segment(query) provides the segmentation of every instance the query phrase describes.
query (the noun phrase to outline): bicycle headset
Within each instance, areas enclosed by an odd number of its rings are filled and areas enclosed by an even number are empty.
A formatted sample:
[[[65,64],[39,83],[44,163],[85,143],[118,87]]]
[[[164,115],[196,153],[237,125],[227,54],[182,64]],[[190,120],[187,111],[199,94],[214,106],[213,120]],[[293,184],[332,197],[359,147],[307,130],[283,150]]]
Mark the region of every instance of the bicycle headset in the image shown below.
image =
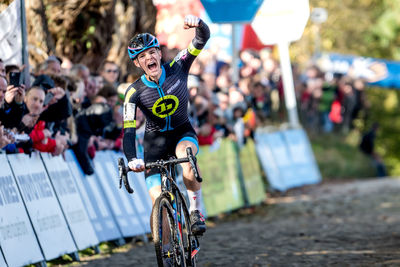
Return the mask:
[[[151,34],[147,33],[140,33],[142,34],[138,34],[134,37],[131,40],[128,47],[128,51],[129,57],[133,60],[142,52],[150,48],[154,47],[160,49],[160,45],[159,42],[156,37]]]

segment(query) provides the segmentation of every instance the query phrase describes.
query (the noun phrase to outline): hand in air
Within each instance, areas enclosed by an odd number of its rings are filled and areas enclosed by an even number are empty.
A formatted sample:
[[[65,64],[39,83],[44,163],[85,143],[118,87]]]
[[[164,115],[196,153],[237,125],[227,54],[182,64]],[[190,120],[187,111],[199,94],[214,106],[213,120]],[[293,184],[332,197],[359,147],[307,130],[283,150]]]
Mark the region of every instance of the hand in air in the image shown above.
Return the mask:
[[[200,24],[200,18],[197,17],[193,15],[187,15],[184,20],[184,29],[190,29],[188,28],[198,27]]]
[[[129,169],[130,168],[132,171],[137,172],[141,172],[145,170],[145,167],[143,159],[137,159],[135,158],[128,162]]]

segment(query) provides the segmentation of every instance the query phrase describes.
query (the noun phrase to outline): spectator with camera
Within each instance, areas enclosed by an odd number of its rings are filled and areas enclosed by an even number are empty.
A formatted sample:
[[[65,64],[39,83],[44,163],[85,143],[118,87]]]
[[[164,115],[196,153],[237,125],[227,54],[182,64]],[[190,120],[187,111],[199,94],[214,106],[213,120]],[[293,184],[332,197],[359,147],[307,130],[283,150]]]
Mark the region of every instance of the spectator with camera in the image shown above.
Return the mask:
[[[4,125],[1,125],[1,121],[3,117],[3,108],[5,96],[7,89],[7,82],[4,76],[0,76],[0,148],[2,148],[9,144],[13,141],[11,136],[6,131],[4,128]]]
[[[38,120],[40,115],[45,108],[44,103],[45,97],[46,95],[44,90],[41,87],[35,86],[28,90],[25,99],[25,105],[29,116],[33,118],[32,121],[34,124],[33,128],[30,132],[29,135],[32,141],[32,148],[42,152],[49,152],[54,155],[58,155],[62,153],[67,147],[67,141],[68,137],[61,135],[59,131],[55,134],[55,138],[52,138],[52,132],[45,127],[45,122],[42,120]]]
[[[40,120],[42,120],[48,123],[57,123],[61,121],[66,120],[72,113],[72,106],[69,99],[69,95],[65,92],[66,85],[66,81],[57,75],[52,75],[51,77],[47,75],[39,75],[33,83],[33,86],[38,86],[42,88],[45,92],[45,98],[43,103],[46,108],[40,116]],[[57,84],[53,81],[56,80]]]
[[[2,92],[2,96],[0,108],[0,120],[5,128],[11,129],[17,127],[20,123],[22,119],[23,113],[23,102],[25,94],[25,87],[23,84],[19,84],[19,77],[17,81],[12,80],[13,84],[8,84],[6,77],[0,75],[0,87]]]

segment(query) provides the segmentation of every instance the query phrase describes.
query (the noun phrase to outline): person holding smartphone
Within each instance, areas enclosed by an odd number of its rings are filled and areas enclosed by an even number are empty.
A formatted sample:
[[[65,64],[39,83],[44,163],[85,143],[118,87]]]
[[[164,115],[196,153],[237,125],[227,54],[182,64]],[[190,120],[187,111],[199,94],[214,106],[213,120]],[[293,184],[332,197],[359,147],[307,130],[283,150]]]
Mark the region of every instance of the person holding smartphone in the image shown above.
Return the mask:
[[[6,77],[0,75],[0,88],[2,88],[4,93],[1,105],[0,106],[0,120],[5,128],[12,128],[17,127],[20,123],[22,119],[24,108],[23,103],[25,95],[25,85],[22,84],[18,86],[13,85],[8,83]]]

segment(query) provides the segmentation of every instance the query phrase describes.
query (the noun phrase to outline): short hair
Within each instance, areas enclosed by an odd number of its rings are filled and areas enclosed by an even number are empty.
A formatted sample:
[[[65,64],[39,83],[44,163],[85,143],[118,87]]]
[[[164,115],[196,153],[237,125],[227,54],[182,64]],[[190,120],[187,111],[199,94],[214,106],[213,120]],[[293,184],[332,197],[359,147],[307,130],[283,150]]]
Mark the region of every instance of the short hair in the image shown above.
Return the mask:
[[[26,91],[26,95],[28,95],[29,94],[31,90],[35,89],[44,91],[46,94],[46,90],[43,88],[39,86],[33,86]]]
[[[5,68],[6,75],[10,72],[11,72],[16,69],[19,71],[20,71],[20,69],[18,65],[12,64],[10,65],[6,65]]]
[[[117,65],[114,61],[106,60],[101,64],[101,66],[100,71],[104,70],[106,64],[113,64],[117,66],[119,70],[119,68],[118,63]]]
[[[89,72],[89,68],[86,65],[82,64],[76,64],[71,68],[70,72],[72,76],[78,76],[78,72],[88,70]]]
[[[54,81],[55,87],[59,87],[63,89],[65,91],[67,89],[68,81],[64,76],[58,75],[49,75],[52,80]]]
[[[107,84],[105,84],[100,90],[98,93],[98,95],[105,97],[106,99],[110,97],[118,95],[118,91],[117,90],[114,86]]]
[[[66,90],[70,92],[75,92],[77,90],[77,86],[76,83],[78,83],[78,82],[83,80],[78,77],[65,75],[63,78],[66,79],[67,83]]]
[[[49,58],[44,61],[44,62],[40,64],[39,69],[40,70],[46,70],[49,66],[50,63],[55,62],[59,64],[60,64],[60,62],[57,58],[53,57],[49,57]]]

